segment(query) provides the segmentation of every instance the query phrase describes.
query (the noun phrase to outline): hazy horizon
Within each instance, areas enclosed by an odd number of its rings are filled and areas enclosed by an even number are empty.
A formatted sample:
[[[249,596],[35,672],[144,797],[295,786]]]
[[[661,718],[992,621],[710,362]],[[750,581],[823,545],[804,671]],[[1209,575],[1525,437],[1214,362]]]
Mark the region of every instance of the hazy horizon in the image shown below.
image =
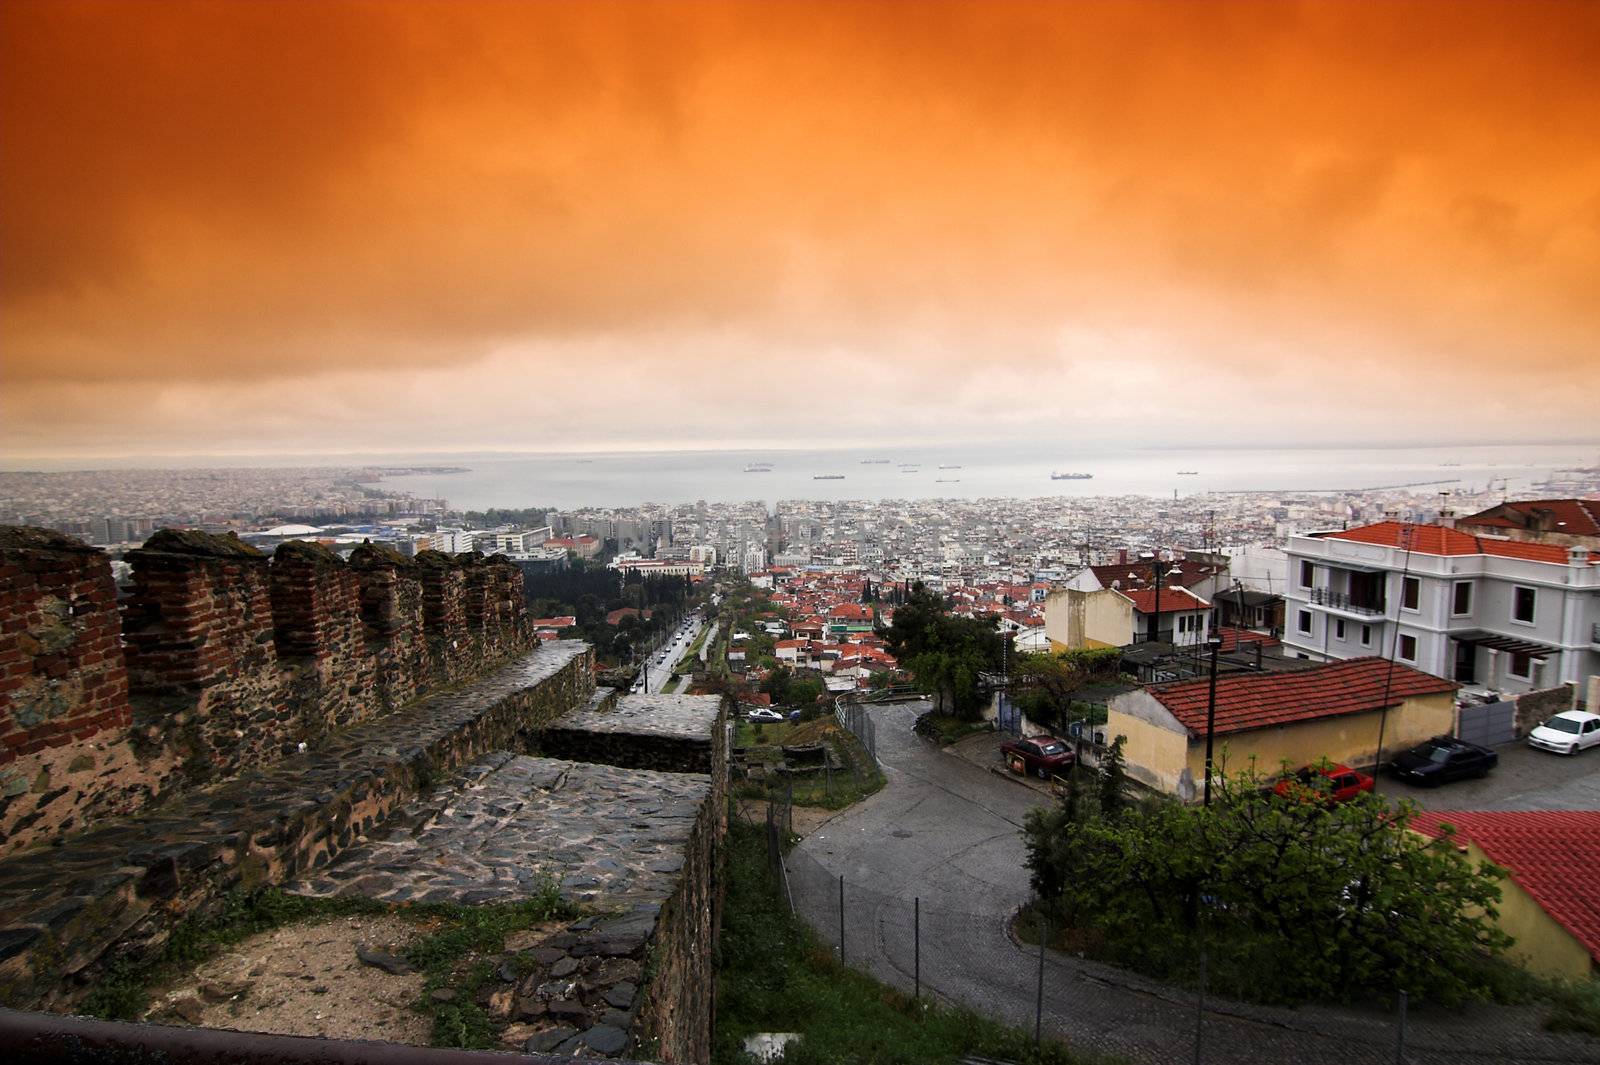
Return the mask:
[[[650,3],[97,2],[20,0],[0,6],[0,330],[0,456],[641,451],[1073,438],[1105,445],[1325,446],[1470,438],[1480,426],[1506,441],[1567,440],[1593,430],[1600,318],[1600,4],[1421,0],[1388,4]]]

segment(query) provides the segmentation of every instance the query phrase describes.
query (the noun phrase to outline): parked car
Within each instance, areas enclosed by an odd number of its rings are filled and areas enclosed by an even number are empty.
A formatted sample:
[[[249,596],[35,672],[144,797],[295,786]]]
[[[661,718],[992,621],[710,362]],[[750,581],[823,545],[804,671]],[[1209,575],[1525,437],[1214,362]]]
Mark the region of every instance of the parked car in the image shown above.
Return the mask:
[[[747,712],[746,717],[750,723],[780,723],[786,720],[784,715],[777,711],[765,708],[756,708]]]
[[[1577,711],[1562,711],[1529,732],[1528,742],[1530,746],[1560,754],[1575,754],[1578,750],[1600,745],[1600,715]]]
[[[1075,760],[1074,752],[1054,736],[1038,735],[1004,743],[1000,746],[1002,754],[1012,766],[1021,766],[1022,771],[1046,779],[1053,774],[1064,771],[1072,766]]]
[[[1278,796],[1305,800],[1321,799],[1335,803],[1349,801],[1361,793],[1373,791],[1374,779],[1370,776],[1340,764],[1325,764],[1314,766],[1307,766],[1278,780],[1273,789]],[[1317,784],[1318,774],[1326,783]]]
[[[1469,777],[1483,777],[1498,763],[1498,754],[1491,749],[1448,736],[1441,736],[1429,740],[1396,756],[1390,764],[1390,770],[1396,778],[1410,783],[1431,786]]]

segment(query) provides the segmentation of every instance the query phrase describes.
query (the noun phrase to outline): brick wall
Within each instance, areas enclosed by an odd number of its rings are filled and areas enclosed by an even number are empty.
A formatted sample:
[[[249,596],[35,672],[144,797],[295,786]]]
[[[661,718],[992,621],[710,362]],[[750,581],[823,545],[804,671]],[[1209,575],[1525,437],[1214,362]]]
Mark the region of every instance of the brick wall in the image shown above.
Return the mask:
[[[116,591],[105,554],[68,537],[35,529],[0,526],[0,853],[71,830],[95,818],[140,807],[173,771],[171,761],[158,753],[142,757],[132,740],[127,674],[122,653]]]
[[[415,564],[383,548],[364,544],[349,564],[317,544],[290,542],[269,557],[234,537],[164,529],[127,555],[134,581],[120,618],[107,556],[66,536],[27,528],[0,526],[0,854],[59,837],[107,814],[132,812],[163,791],[230,779],[246,768],[262,767],[381,713],[394,711],[434,690],[476,677],[534,644],[523,604],[521,571],[502,556],[451,556],[428,552]]]

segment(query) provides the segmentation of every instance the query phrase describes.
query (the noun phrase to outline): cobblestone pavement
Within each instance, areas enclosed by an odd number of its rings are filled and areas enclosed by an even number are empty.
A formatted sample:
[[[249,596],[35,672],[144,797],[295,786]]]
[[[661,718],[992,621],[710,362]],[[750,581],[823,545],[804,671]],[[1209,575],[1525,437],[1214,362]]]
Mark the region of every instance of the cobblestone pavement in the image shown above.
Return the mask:
[[[291,889],[310,895],[357,895],[390,901],[448,902],[475,905],[533,897],[551,879],[574,901],[603,903],[607,909],[657,908],[675,891],[697,814],[712,792],[709,778],[499,753],[472,766],[448,786],[410,805],[391,820],[379,837],[354,847],[321,874]]]
[[[883,790],[823,825],[791,853],[788,872],[797,910],[827,939],[837,943],[841,930],[838,877],[845,881],[844,932],[846,961],[910,991],[918,961],[912,929],[913,899],[920,900],[920,972],[923,989],[1028,1030],[1033,1026],[1038,955],[1010,939],[1007,919],[1029,895],[1019,830],[1028,809],[1044,797],[915,738],[910,727],[924,705],[878,707],[878,750],[888,782]],[[1048,951],[1045,966],[1043,1031],[1076,1047],[1158,1065],[1195,1061],[1196,996],[1108,966]],[[1208,1063],[1296,1062],[1308,1065],[1394,1062],[1397,1037],[1396,1017],[1383,1011],[1309,1008],[1291,1011],[1212,1000],[1204,1014],[1201,1060]],[[1600,1040],[1544,1033],[1533,1009],[1482,1006],[1460,1013],[1413,1003],[1408,1019],[1405,1061],[1413,1063],[1600,1062]]]

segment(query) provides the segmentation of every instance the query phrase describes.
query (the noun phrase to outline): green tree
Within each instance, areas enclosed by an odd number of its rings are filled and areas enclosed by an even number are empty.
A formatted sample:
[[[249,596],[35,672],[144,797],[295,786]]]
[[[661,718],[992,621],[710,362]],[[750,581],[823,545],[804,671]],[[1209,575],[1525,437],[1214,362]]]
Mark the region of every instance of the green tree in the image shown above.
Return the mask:
[[[1408,803],[1395,810],[1371,794],[1337,805],[1326,796],[1279,798],[1251,773],[1222,778],[1208,808],[1155,800],[1114,815],[1061,807],[1032,815],[1025,826],[1030,874],[1039,902],[1054,918],[1079,929],[1117,960],[1157,975],[1188,975],[1199,950],[1210,945],[1214,986],[1226,993],[1290,1002],[1361,997],[1401,990],[1445,1004],[1486,994],[1485,956],[1501,952],[1510,941],[1493,923],[1502,869],[1470,861],[1448,836],[1436,839],[1408,830],[1414,810]]]
[[[974,719],[982,708],[979,673],[999,669],[1004,656],[1005,638],[996,630],[996,620],[991,614],[976,618],[960,618],[950,615],[945,601],[918,582],[904,604],[896,609],[890,627],[880,630],[888,650],[912,676],[920,689],[934,696],[936,711]]]
[[[1125,737],[1118,735],[1100,759],[1098,770],[1097,793],[1101,817],[1112,819],[1127,807],[1126,788],[1126,764],[1123,752]]]

